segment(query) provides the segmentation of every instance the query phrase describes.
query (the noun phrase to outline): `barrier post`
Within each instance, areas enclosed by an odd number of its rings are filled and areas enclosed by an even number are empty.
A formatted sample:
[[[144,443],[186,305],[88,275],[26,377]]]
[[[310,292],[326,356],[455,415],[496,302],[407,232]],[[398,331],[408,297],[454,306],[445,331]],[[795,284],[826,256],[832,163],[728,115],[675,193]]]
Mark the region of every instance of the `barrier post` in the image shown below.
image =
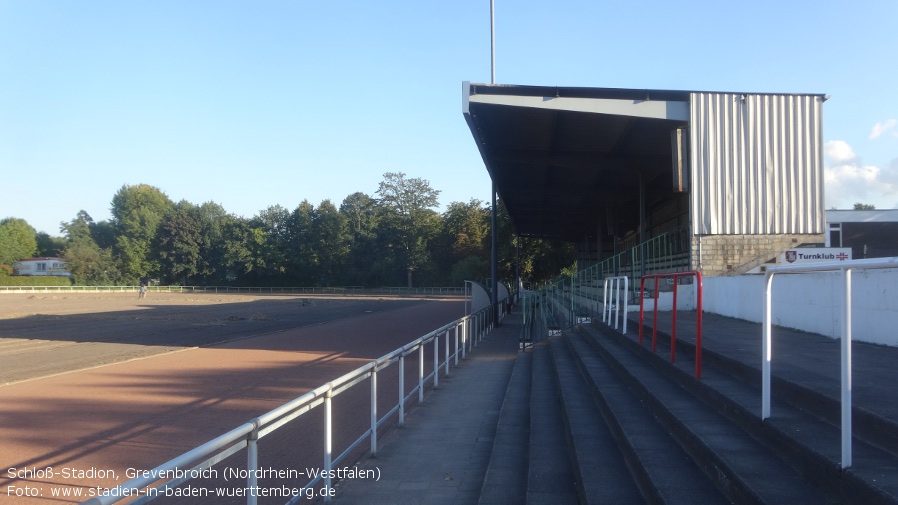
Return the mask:
[[[425,342],[421,341],[418,347],[419,360],[418,393],[419,404],[424,402],[424,343]]]
[[[253,424],[254,426],[252,431],[247,438],[247,468],[248,472],[247,483],[247,488],[253,490],[258,489],[258,427],[258,423],[254,420]],[[257,505],[257,493],[247,493],[247,505]]]
[[[377,450],[377,366],[376,362],[371,372],[370,407],[370,431],[371,454],[376,456]]]
[[[333,390],[330,386],[324,396],[324,429],[325,433],[324,442],[324,456],[325,488],[328,491],[331,487],[332,453],[333,422],[332,424],[332,398]],[[325,494],[325,501],[329,501],[329,493]]]

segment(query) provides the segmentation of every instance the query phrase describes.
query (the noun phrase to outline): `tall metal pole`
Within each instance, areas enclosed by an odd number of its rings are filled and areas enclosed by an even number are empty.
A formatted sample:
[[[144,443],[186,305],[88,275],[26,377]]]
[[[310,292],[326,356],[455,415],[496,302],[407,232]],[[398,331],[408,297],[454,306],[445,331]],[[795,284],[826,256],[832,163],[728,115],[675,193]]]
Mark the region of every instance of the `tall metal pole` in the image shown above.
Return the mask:
[[[492,278],[491,285],[491,303],[493,310],[494,320],[494,324],[498,325],[499,321],[498,306],[498,278],[498,261],[497,257],[498,241],[497,218],[497,201],[496,197],[497,193],[496,183],[492,182],[492,189],[491,230],[491,274]]]
[[[496,84],[495,69],[495,25],[494,4],[494,0],[490,0],[490,10],[491,32],[491,84]]]

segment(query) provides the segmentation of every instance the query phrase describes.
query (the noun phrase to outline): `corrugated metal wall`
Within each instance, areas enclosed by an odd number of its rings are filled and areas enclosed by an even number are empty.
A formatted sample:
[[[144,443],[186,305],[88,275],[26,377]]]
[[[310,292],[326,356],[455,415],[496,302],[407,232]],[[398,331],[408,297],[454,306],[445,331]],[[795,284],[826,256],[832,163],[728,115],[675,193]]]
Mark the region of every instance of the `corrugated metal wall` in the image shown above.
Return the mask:
[[[823,234],[825,223],[824,208],[822,122],[822,97],[817,95],[766,95],[711,93],[691,93],[690,141],[692,220],[694,234]]]

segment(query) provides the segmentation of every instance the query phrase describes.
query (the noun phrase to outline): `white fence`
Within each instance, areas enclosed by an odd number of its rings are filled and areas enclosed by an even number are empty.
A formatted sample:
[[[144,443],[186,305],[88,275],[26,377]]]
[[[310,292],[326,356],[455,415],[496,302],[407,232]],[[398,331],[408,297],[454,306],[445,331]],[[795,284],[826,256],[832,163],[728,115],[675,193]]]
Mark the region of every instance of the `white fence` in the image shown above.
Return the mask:
[[[417,288],[397,287],[384,287],[369,289],[359,286],[333,287],[243,287],[221,286],[149,286],[149,292],[176,293],[239,293],[250,294],[254,293],[265,294],[330,294],[339,295],[368,294],[380,294],[401,296],[464,295],[464,287],[421,287]],[[0,294],[9,293],[55,293],[78,292],[94,293],[103,292],[137,292],[140,286],[0,286]]]

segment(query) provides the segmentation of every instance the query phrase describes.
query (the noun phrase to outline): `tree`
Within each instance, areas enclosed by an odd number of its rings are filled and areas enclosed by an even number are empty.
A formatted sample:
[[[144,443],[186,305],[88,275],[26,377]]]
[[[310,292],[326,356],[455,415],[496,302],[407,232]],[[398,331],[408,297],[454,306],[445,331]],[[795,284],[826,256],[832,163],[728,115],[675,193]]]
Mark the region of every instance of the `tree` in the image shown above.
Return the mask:
[[[45,232],[38,232],[36,236],[37,247],[38,249],[36,254],[40,257],[59,257],[61,254],[65,246],[65,242],[64,238],[51,236]]]
[[[192,205],[183,200],[168,214],[163,218],[158,227],[155,243],[160,269],[160,275],[163,280],[174,281],[189,284],[188,279],[199,271],[201,255],[200,241],[201,239],[200,226],[191,215]]]
[[[346,197],[341,204],[339,212],[346,217],[348,249],[343,278],[348,285],[373,285],[378,284],[378,277],[372,268],[378,258],[384,256],[377,247],[378,238],[379,212],[377,201],[364,193],[356,192]]]
[[[235,282],[242,283],[255,277],[257,272],[266,266],[261,252],[268,240],[265,230],[259,227],[254,227],[248,220],[241,218],[236,218],[224,224],[223,231],[223,259],[222,264],[225,271],[224,276],[225,280],[230,283]]]
[[[452,202],[442,216],[443,227],[439,257],[439,261],[443,269],[449,272],[448,282],[456,285],[467,279],[478,280],[489,277],[490,239],[490,208],[478,199],[471,199],[468,203]]]
[[[875,205],[871,204],[866,204],[858,202],[860,203],[854,203],[854,210],[875,210]]]
[[[100,249],[93,240],[81,240],[68,243],[63,252],[62,256],[66,263],[67,270],[72,274],[74,283],[78,285],[113,285],[119,283],[120,279],[112,257],[111,249]]]
[[[251,235],[248,239],[255,265],[252,271],[256,280],[264,284],[270,284],[275,278],[279,283],[283,283],[286,270],[290,212],[280,205],[273,205],[262,211],[251,219],[249,223]]]
[[[391,233],[391,239],[387,246],[399,255],[398,259],[405,264],[408,286],[412,288],[413,282],[412,278],[413,272],[429,260],[427,243],[438,231],[439,217],[433,209],[438,206],[439,190],[434,190],[426,180],[419,178],[406,179],[405,173],[384,173],[384,180],[380,182],[377,192],[379,198],[378,202],[383,212],[384,223]]]
[[[27,223],[24,219],[12,217],[8,217],[0,221],[0,264],[4,264],[12,266],[21,259],[30,258],[38,251],[37,239],[37,233],[33,227]]]
[[[158,227],[164,217],[174,206],[168,196],[156,187],[144,184],[133,186],[124,185],[113,197],[111,209],[112,223],[116,232],[115,255],[125,282],[135,282],[144,277],[159,275],[159,265],[157,258],[152,254],[153,245]]]
[[[317,238],[315,254],[318,260],[318,272],[323,284],[328,286],[333,282],[338,282],[342,270],[348,255],[348,248],[349,242],[347,232],[347,221],[345,216],[339,212],[330,200],[323,200],[314,215],[313,232]]]
[[[111,247],[100,247],[94,238],[95,223],[89,214],[82,209],[71,222],[62,222],[60,229],[66,236],[66,242],[61,254],[66,262],[67,270],[72,274],[75,285],[109,285],[117,283],[120,278],[118,270],[113,261]]]
[[[317,239],[314,230],[315,210],[312,204],[307,200],[303,200],[289,216],[286,235],[286,254],[289,273],[293,279],[302,285],[310,285],[316,283],[316,276],[318,260],[316,248]]]
[[[201,277],[205,283],[211,282],[215,284],[227,283],[227,269],[225,265],[225,234],[228,224],[234,221],[235,217],[227,213],[221,205],[211,201],[191,208],[189,212],[198,225],[200,235],[197,240],[200,252],[200,256],[197,266],[197,275]]]

